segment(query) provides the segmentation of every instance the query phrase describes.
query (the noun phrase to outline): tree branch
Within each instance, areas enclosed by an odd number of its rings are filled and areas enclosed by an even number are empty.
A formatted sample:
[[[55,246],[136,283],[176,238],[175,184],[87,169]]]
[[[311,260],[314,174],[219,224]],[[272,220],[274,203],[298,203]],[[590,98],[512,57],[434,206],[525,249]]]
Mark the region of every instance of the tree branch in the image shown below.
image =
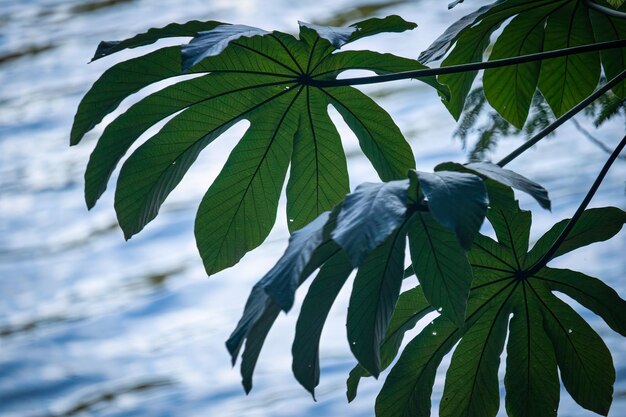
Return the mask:
[[[626,19],[626,13],[600,5],[590,0],[585,0],[585,4],[590,8],[609,16],[621,19]]]
[[[604,179],[610,168],[626,145],[626,135],[614,150],[602,169],[592,186],[578,208],[561,233],[545,254],[526,272],[525,276],[531,276],[547,265],[559,248],[568,236],[583,213]]]
[[[490,61],[472,63],[436,68],[428,68],[420,70],[409,71],[373,76],[326,80],[318,80],[314,78],[308,81],[306,85],[317,87],[330,87],[372,84],[406,79],[419,78],[439,75],[460,73],[516,65],[531,62],[577,54],[618,48],[626,47],[626,40],[615,40],[613,41],[603,42],[537,53]]]
[[[568,120],[577,114],[594,101],[600,97],[616,85],[626,78],[626,70],[624,70],[593,93],[541,131],[512,152],[497,163],[499,166],[503,167],[551,133]]]

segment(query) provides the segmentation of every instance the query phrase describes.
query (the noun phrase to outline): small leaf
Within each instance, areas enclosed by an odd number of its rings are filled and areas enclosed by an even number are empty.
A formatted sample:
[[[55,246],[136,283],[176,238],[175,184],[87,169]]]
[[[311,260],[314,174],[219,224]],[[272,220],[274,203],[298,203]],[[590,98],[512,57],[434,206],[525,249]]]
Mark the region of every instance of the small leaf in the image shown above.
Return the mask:
[[[453,231],[456,235],[463,248],[468,249],[479,230],[485,216],[488,204],[488,200],[486,190],[482,180],[477,176],[465,173],[444,171],[432,173],[417,172],[422,192],[427,199],[431,214],[435,220],[445,227]]]
[[[497,182],[524,192],[530,195],[539,203],[542,208],[550,210],[551,204],[547,190],[539,184],[513,171],[501,167],[495,164],[488,162],[477,162],[465,164],[464,165],[452,162],[440,163],[435,167],[435,171],[442,171],[447,170],[473,173],[484,178],[488,178]]]
[[[322,38],[328,40],[334,48],[338,49],[346,44],[362,38],[388,32],[402,32],[413,29],[418,26],[412,22],[408,22],[396,15],[391,15],[382,19],[378,18],[372,18],[353,24],[348,27],[343,27],[323,26],[302,22],[298,22],[300,26],[313,30]]]
[[[611,17],[590,8],[589,12],[592,24],[596,42],[602,42],[618,40],[626,38],[626,23],[623,19]],[[615,77],[626,68],[626,47],[619,50],[612,49],[600,52],[603,68],[606,76],[609,80]],[[626,81],[623,81],[611,89],[620,99],[626,99]]]
[[[585,210],[567,237],[559,247],[553,257],[555,258],[571,251],[593,243],[608,240],[617,234],[626,222],[626,212],[614,207],[604,207]],[[570,219],[564,219],[556,224],[537,241],[526,257],[526,266],[529,267],[540,259],[541,257],[556,240],[566,226]]]
[[[380,177],[384,181],[388,181],[406,178],[406,174],[408,170],[416,166],[411,148],[402,135],[399,129],[388,114],[383,110],[370,98],[356,89],[349,87],[324,88],[322,91],[328,95],[330,102],[341,115],[346,123],[355,134],[363,152],[370,161]]]
[[[368,183],[360,184],[353,193],[347,195],[338,216],[337,226],[332,232],[332,237],[347,253],[352,263],[356,267],[360,265],[368,255],[399,227],[403,221],[406,211],[407,196],[409,180],[402,180],[380,184]]]
[[[426,297],[435,309],[440,309],[440,313],[460,327],[464,323],[467,301],[472,280],[472,272],[471,267],[464,251],[453,233],[436,222],[429,213],[417,212],[409,225],[409,245],[413,267]]]
[[[561,373],[561,378],[567,390],[575,401],[585,408],[603,415],[607,415],[612,401],[615,373],[610,352],[598,334],[570,307],[555,296],[541,296],[544,304],[544,317],[546,324],[546,330],[552,341]]]
[[[600,60],[598,51],[582,54],[576,54],[542,61],[539,82],[539,87],[543,96],[557,117],[561,116],[593,92],[597,85],[600,77]],[[587,9],[582,2],[568,2],[568,3],[551,14],[548,18],[545,34],[544,50],[553,50],[595,43],[592,27]]]
[[[265,30],[244,25],[238,25],[222,24],[210,30],[200,32],[187,44],[182,47],[182,68],[184,72],[207,57],[219,55],[230,43],[242,37],[246,37],[250,38],[256,36],[265,35],[269,33]]]
[[[101,121],[104,117],[115,109],[128,96],[151,84],[180,74],[180,47],[171,47],[161,49],[148,54],[119,63],[108,69],[94,84],[81,100],[75,115],[70,137],[70,145],[77,145],[84,135]]]
[[[506,337],[509,312],[504,302],[502,305],[495,305],[485,311],[478,321],[464,335],[454,352],[447,373],[440,409],[440,417],[446,417],[466,416],[471,417],[495,417],[499,407],[498,369],[500,361],[500,357]]]
[[[319,343],[323,327],[331,307],[353,268],[344,252],[339,252],[326,262],[310,286],[302,305],[296,326],[296,332],[292,348],[293,363],[292,368],[294,375],[300,384],[315,397],[314,391],[319,382],[320,371],[319,358]]]
[[[509,328],[510,333],[507,349],[506,374],[504,380],[506,391],[506,412],[511,417],[556,417],[559,403],[560,389],[556,358],[551,342],[544,330],[544,322],[538,301],[523,286],[521,291],[516,292],[515,306]]]
[[[391,317],[399,295],[403,278],[406,237],[406,227],[402,226],[387,238],[383,244],[370,253],[360,266],[356,276],[348,307],[347,326],[347,333],[351,350],[361,366],[377,378],[381,370],[381,357],[380,348],[386,334]]]
[[[412,417],[430,416],[432,387],[435,379],[437,369],[443,358],[453,347],[460,337],[458,330],[453,324],[441,316],[424,328],[405,348],[398,361],[389,374],[376,400],[376,417]]]
[[[405,333],[414,328],[416,324],[420,319],[433,310],[423,294],[422,288],[418,286],[401,294],[396,305],[384,339],[380,346],[381,364],[381,370],[386,369],[392,362],[398,353]],[[372,375],[361,366],[357,364],[352,370],[347,381],[347,397],[350,402],[356,397],[358,385],[361,378]]]
[[[182,37],[191,37],[196,36],[199,32],[211,30],[220,25],[224,25],[224,23],[215,21],[200,21],[194,20],[182,24],[176,23],[172,23],[160,28],[152,28],[145,32],[121,41],[104,41],[99,44],[92,60],[93,61],[128,48],[134,48],[151,44],[163,38]]]
[[[540,274],[536,274],[535,277],[540,280],[545,282],[551,290],[557,291],[569,296],[588,309],[592,311],[599,316],[615,331],[626,337],[626,301],[620,298],[616,291],[611,288],[601,281],[597,279],[576,271],[551,268],[543,268]]]
[[[529,63],[486,70],[483,79],[483,85],[485,96],[494,109],[504,118],[520,130],[526,121],[539,78],[541,62],[537,61]],[[544,21],[555,6],[550,5],[517,16],[509,23],[498,38],[489,57],[489,61],[515,56],[526,55],[541,52],[543,48]]]
[[[337,210],[330,212],[325,212],[307,226],[292,234],[286,251],[273,268],[262,278],[262,286],[270,297],[285,311],[290,310],[293,304],[295,291],[305,278],[329,259],[340,251],[339,247],[330,239],[330,231],[334,229],[337,216]]]

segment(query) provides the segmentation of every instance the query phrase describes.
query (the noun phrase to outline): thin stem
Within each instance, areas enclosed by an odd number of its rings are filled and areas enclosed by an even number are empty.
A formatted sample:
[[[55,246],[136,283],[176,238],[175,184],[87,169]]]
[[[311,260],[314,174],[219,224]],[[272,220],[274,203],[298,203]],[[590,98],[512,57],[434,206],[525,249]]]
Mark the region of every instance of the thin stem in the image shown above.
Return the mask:
[[[585,210],[601,184],[612,165],[626,145],[626,135],[618,145],[610,156],[590,189],[578,208],[561,233],[551,246],[546,252],[526,273],[527,276],[531,276],[547,265],[558,250],[560,246],[566,239]]]
[[[503,167],[513,160],[551,133],[568,120],[574,116],[619,83],[626,78],[626,70],[624,70],[593,93],[549,125],[497,163],[501,167]]]
[[[585,0],[585,4],[590,8],[609,16],[621,19],[626,19],[626,13],[600,5],[590,0]]]
[[[514,65],[577,54],[617,48],[626,47],[626,40],[615,40],[613,41],[603,42],[537,53],[508,58],[489,61],[472,63],[436,68],[428,68],[420,70],[408,71],[372,76],[341,79],[323,80],[318,80],[314,79],[309,81],[307,85],[318,87],[329,87],[359,85],[378,83],[407,79],[466,72]]]

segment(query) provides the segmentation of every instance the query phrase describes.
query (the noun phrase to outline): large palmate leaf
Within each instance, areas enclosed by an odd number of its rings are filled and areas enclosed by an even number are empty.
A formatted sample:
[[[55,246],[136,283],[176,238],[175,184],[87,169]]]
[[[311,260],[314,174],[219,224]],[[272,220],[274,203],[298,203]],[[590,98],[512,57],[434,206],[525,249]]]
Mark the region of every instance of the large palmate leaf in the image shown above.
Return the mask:
[[[564,293],[603,318],[610,327],[626,337],[626,302],[599,280],[574,271],[555,269],[536,263],[538,257],[532,251],[547,252],[545,241],[553,243],[554,231],[549,231],[529,253],[530,214],[509,203],[501,206],[492,204],[487,215],[497,234],[498,242],[482,235],[477,237],[468,256],[475,274],[468,302],[467,317],[464,326],[456,326],[444,316],[437,318],[409,343],[389,375],[377,400],[376,413],[380,417],[430,416],[430,398],[436,370],[442,359],[457,343],[447,373],[440,409],[440,416],[495,416],[499,408],[498,367],[506,339],[507,353],[505,382],[507,414],[512,417],[529,417],[556,416],[559,402],[559,371],[565,388],[582,407],[606,416],[611,404],[615,373],[610,353],[602,340],[574,310],[554,295],[554,291]],[[626,222],[626,212],[610,207],[587,211],[573,229],[565,249],[555,256],[593,242],[607,239],[616,234]],[[602,232],[593,232],[589,226],[591,218],[604,218],[607,226]],[[555,230],[562,230],[562,226],[555,226]]]
[[[297,380],[313,395],[320,378],[319,341],[323,326],[332,304],[354,268],[358,268],[350,298],[347,317],[347,333],[350,347],[359,364],[351,374],[350,397],[354,397],[360,376],[377,375],[388,366],[396,355],[405,332],[427,313],[435,309],[457,327],[464,326],[468,294],[472,280],[472,269],[465,250],[461,246],[458,230],[477,229],[485,216],[487,190],[495,205],[513,199],[512,191],[505,185],[497,183],[494,179],[507,183],[511,181],[525,185],[534,184],[526,191],[545,192],[539,185],[511,171],[503,173],[487,164],[484,168],[495,178],[484,180],[481,176],[463,172],[441,171],[434,173],[409,171],[409,179],[377,184],[369,183],[360,185],[330,212],[323,213],[308,225],[294,233],[284,254],[277,263],[253,288],[240,321],[227,344],[234,361],[245,341],[241,368],[244,386],[249,391],[254,367],[265,338],[280,310],[287,312],[292,308],[296,290],[316,269],[321,268],[306,296],[297,322],[295,339],[292,347],[293,361],[292,369]],[[403,279],[412,276],[414,271],[421,284],[419,289],[399,295]],[[410,249],[413,266],[410,274],[405,273],[404,259],[407,233],[410,239]],[[492,215],[491,221],[495,223],[498,216]]]
[[[237,122],[246,120],[251,124],[202,200],[196,220],[196,240],[207,272],[211,274],[235,264],[247,252],[263,242],[275,222],[278,200],[290,165],[287,189],[287,214],[290,231],[298,230],[339,202],[349,190],[345,156],[339,135],[328,114],[329,104],[336,108],[356,135],[363,151],[384,181],[405,178],[407,170],[414,167],[414,158],[410,148],[390,116],[373,101],[352,87],[317,88],[310,85],[312,81],[333,79],[347,69],[363,69],[381,73],[426,68],[415,60],[367,51],[336,52],[337,48],[349,42],[383,32],[401,32],[417,26],[395,15],[382,19],[369,19],[345,28],[324,27],[301,23],[299,37],[279,32],[270,32],[249,26],[197,21],[155,29],[120,42],[105,42],[98,47],[94,60],[124,49],[151,44],[164,37],[194,37],[186,46],[164,48],[118,64],[107,70],[84,97],[76,114],[71,140],[75,144],[128,96],[155,82],[170,79],[177,82],[143,98],[111,122],[104,130],[91,156],[86,172],[85,194],[88,206],[92,207],[104,191],[117,164],[146,130],[163,119],[172,116],[160,130],[134,151],[121,167],[115,198],[115,207],[120,225],[127,239],[138,232],[157,215],[161,204],[178,184],[204,148]],[[431,77],[423,80],[447,95],[447,90]],[[194,78],[176,78],[186,74],[199,74]]]
[[[445,66],[482,61],[488,46],[494,42],[488,60],[493,60],[625,38],[624,23],[622,19],[602,13],[594,9],[585,0],[500,0],[479,9],[455,23],[420,56],[420,61],[426,63],[447,55],[440,65]],[[483,84],[486,99],[501,116],[516,127],[521,129],[527,118],[537,87],[557,117],[562,115],[590,94],[599,83],[601,63],[607,77],[614,77],[625,69],[626,49],[570,55],[563,57],[485,70]],[[452,115],[458,119],[463,110],[466,98],[477,75],[477,71],[439,76],[439,81],[450,87],[451,97],[445,103]],[[625,83],[620,83],[612,90],[623,98]],[[492,41],[491,35],[504,24],[503,32]],[[599,5],[609,6],[605,1],[597,1]],[[621,11],[626,6],[619,4]]]

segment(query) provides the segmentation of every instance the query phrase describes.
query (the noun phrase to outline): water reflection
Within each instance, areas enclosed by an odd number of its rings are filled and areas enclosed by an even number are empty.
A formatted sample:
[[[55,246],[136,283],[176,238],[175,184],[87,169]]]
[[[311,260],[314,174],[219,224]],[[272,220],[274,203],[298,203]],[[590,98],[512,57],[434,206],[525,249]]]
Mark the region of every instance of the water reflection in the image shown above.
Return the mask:
[[[346,292],[342,293],[330,315],[321,346],[322,377],[315,404],[290,374],[290,350],[296,314],[281,315],[262,353],[255,377],[255,388],[249,397],[244,396],[236,368],[232,370],[223,343],[237,322],[250,287],[283,251],[287,237],[284,200],[280,205],[277,226],[264,245],[232,269],[207,279],[193,241],[193,219],[203,192],[219,171],[238,134],[226,134],[203,153],[176,191],[171,194],[157,219],[131,241],[125,242],[115,222],[111,189],[91,212],[87,212],[82,198],[83,172],[100,126],[79,147],[67,148],[73,114],[81,96],[104,69],[136,51],[87,65],[99,40],[120,38],[174,21],[212,19],[296,31],[296,20],[342,25],[360,19],[394,13],[419,23],[418,30],[402,35],[387,35],[360,41],[359,47],[416,57],[452,19],[485,2],[465,3],[449,13],[441,0],[395,1],[318,0],[314,2],[202,0],[123,1],[5,0],[0,3],[0,141],[0,417],[94,415],[119,416],[311,416],[371,416],[380,381],[364,380],[356,402],[346,405],[343,383],[354,362],[345,341]],[[570,125],[541,146],[540,153],[554,156],[554,160],[526,158],[512,166],[547,186],[554,200],[553,213],[537,213],[533,239],[552,222],[571,215],[607,155],[582,137]],[[455,127],[434,93],[415,81],[364,88],[394,116],[414,147],[419,168],[427,170],[442,160],[465,160],[464,153],[451,135]],[[626,239],[620,237],[564,259],[571,267],[605,279],[626,297],[623,275]],[[626,353],[626,344],[588,313],[593,326],[602,330],[618,367],[614,416],[626,411]],[[331,113],[343,135],[353,186],[377,178],[352,135],[335,112]],[[616,164],[593,204],[624,206],[625,163]],[[617,122],[595,132],[583,118],[579,122],[609,146],[623,135],[623,125]],[[563,394],[562,408],[567,416],[588,415]],[[518,142],[504,141],[497,152],[503,154]],[[522,206],[536,209],[534,203],[523,196]],[[440,374],[434,396],[441,392]]]

